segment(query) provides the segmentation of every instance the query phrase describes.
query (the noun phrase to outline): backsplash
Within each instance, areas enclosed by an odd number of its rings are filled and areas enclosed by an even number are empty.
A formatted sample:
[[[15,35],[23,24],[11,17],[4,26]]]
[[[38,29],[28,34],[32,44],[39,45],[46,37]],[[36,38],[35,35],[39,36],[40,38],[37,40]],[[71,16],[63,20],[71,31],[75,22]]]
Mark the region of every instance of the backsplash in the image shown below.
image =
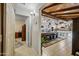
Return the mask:
[[[54,19],[42,16],[41,25],[41,30],[42,32],[46,32],[59,31],[71,31],[72,29],[72,20],[66,21],[59,19]]]

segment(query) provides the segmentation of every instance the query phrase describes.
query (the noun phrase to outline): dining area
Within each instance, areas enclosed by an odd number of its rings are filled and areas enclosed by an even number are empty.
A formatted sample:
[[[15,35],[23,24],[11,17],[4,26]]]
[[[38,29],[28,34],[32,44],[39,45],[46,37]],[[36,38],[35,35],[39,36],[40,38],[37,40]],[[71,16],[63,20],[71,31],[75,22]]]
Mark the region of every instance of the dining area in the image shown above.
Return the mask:
[[[53,33],[55,32],[51,33],[41,33],[42,36],[46,36],[48,40],[54,40],[58,37],[58,33]]]

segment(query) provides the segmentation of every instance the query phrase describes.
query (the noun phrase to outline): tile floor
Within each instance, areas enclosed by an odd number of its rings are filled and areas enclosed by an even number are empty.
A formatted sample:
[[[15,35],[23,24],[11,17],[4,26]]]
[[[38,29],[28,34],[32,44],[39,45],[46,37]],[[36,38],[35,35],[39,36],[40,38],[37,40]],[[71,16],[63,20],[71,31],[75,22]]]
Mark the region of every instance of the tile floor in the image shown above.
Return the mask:
[[[35,53],[34,49],[33,49],[29,47],[27,47],[25,42],[23,42],[23,45],[21,47],[17,48],[15,48],[15,54],[13,55],[18,56],[37,56],[37,53]]]
[[[43,51],[42,54],[44,56],[71,56],[72,46],[72,39],[70,37],[69,39],[65,39],[61,41],[50,46],[45,48],[43,46],[42,51]]]

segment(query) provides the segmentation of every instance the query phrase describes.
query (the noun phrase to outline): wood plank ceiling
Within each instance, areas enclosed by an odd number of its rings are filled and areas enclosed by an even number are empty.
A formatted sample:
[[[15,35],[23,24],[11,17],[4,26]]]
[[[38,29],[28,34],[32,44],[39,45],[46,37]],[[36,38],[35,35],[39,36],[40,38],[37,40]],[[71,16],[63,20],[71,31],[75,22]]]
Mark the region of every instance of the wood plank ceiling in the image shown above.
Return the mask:
[[[55,3],[51,4],[47,6],[42,9],[42,15],[45,16],[53,18],[58,18],[65,19],[69,19],[78,18],[79,16],[79,4],[77,3]]]

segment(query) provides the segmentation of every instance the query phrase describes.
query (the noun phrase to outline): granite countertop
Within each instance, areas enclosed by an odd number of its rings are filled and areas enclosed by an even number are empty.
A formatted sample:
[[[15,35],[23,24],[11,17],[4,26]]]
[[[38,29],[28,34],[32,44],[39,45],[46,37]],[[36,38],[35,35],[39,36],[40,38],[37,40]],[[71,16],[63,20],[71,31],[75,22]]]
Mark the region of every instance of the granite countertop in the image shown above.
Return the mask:
[[[40,34],[54,34],[58,32],[56,32],[43,32]]]
[[[54,33],[58,31],[51,31],[49,32],[40,32],[43,33]]]

